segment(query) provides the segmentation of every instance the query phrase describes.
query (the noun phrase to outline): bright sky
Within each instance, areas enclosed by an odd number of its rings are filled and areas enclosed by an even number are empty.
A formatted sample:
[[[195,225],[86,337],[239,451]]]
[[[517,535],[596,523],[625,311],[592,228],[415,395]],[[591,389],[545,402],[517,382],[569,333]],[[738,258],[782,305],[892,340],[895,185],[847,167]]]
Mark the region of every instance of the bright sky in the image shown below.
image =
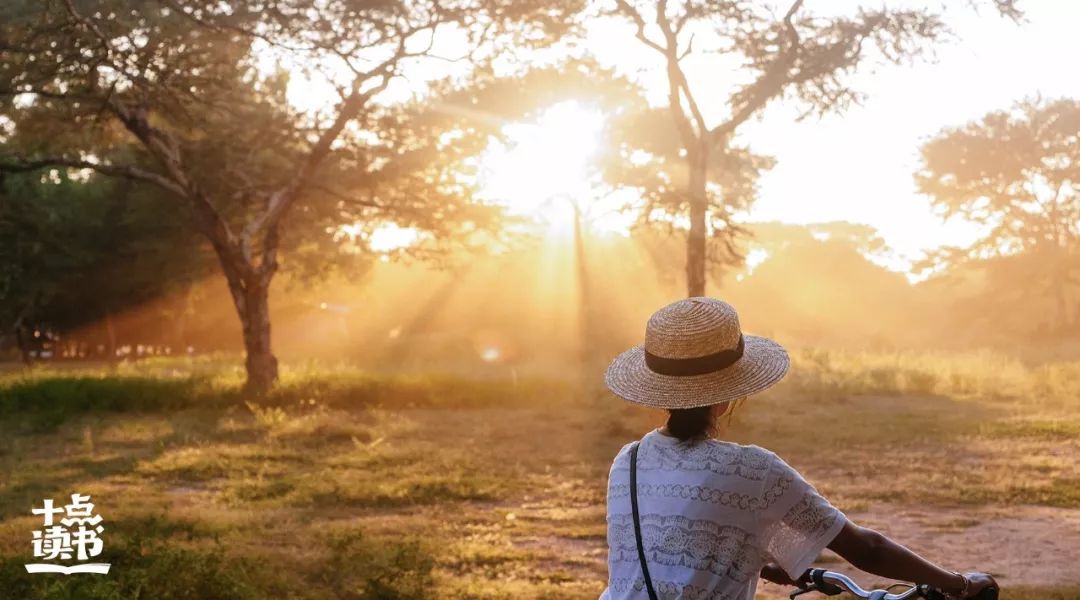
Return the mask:
[[[772,105],[758,121],[745,124],[740,140],[759,152],[777,157],[778,165],[763,178],[760,197],[750,218],[798,223],[842,220],[868,224],[878,229],[900,259],[916,257],[921,249],[969,242],[977,229],[965,223],[944,224],[931,211],[927,200],[916,193],[912,175],[917,168],[919,145],[944,127],[962,124],[993,110],[1007,108],[1018,100],[1036,95],[1080,97],[1080,79],[1074,62],[1080,54],[1080,2],[1064,0],[1020,0],[1028,21],[1019,25],[998,16],[988,5],[977,14],[955,1],[946,16],[958,38],[938,48],[936,61],[907,67],[882,66],[876,72],[857,75],[858,88],[869,93],[866,101],[844,113],[797,123],[791,106]],[[594,35],[593,52],[628,71],[639,65],[658,65],[656,53],[639,46],[612,45],[611,25]],[[726,73],[714,56],[703,56],[689,65],[691,81],[704,106],[719,104]],[[807,0],[806,10],[851,14],[859,2],[851,0]],[[652,89],[664,94],[663,74],[654,68],[638,75]],[[913,2],[892,2],[889,6],[926,4]]]
[[[878,229],[896,255],[877,259],[888,266],[902,270],[924,250],[944,245],[970,243],[979,230],[967,222],[944,223],[932,213],[927,199],[917,194],[913,180],[920,145],[945,127],[959,125],[1027,97],[1080,97],[1080,76],[1076,76],[1075,57],[1080,56],[1080,0],[1020,0],[1027,20],[1019,25],[999,16],[987,0],[974,0],[982,7],[975,13],[966,2],[951,2],[944,16],[958,37],[937,47],[935,59],[910,66],[877,65],[854,76],[855,86],[868,94],[864,103],[843,113],[796,122],[796,109],[790,104],[774,103],[760,117],[743,125],[738,141],[779,161],[762,179],[760,197],[747,220],[798,223],[845,221],[868,224]],[[602,116],[570,99],[554,106],[532,124],[508,124],[511,147],[496,144],[481,157],[481,196],[507,203],[513,209],[566,224],[567,198],[589,196],[586,164],[596,146]],[[660,56],[637,41],[625,21],[593,19],[588,26],[587,48],[601,60],[640,80],[656,104],[666,102],[666,81]],[[695,52],[684,63],[700,105],[713,124],[726,114],[726,90],[747,76],[716,53]],[[384,96],[392,100],[406,99],[422,81],[465,69],[465,64],[429,61],[416,65],[408,79],[396,81]],[[624,230],[626,219],[609,211],[613,198],[590,198],[579,205],[589,210],[593,228]],[[324,85],[298,79],[289,89],[293,102],[313,109],[324,105],[333,93]],[[804,9],[817,14],[853,14],[859,5],[873,6],[877,3],[854,0],[807,0]],[[441,36],[436,53],[446,56],[460,54],[461,39]],[[946,3],[897,0],[889,6],[941,6]],[[701,32],[694,45],[699,51],[708,41],[708,32]],[[389,246],[405,245],[404,236],[390,236]]]
[[[627,234],[636,216],[618,209],[632,201],[633,191],[598,192],[595,170],[592,166],[604,129],[604,116],[599,110],[574,100],[565,100],[547,108],[537,118],[535,123],[514,123],[503,127],[510,143],[493,142],[479,159],[479,196],[485,200],[506,203],[511,212],[532,217],[549,225],[550,234],[569,236],[573,230],[574,202],[593,232]]]

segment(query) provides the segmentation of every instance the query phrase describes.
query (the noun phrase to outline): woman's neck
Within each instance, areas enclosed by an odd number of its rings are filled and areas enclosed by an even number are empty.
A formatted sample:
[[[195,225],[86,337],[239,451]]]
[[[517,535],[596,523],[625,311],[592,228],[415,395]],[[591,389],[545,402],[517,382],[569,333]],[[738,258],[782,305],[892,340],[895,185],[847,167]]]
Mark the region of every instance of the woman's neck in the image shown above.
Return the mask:
[[[680,439],[671,433],[666,426],[657,427],[657,432],[666,437],[677,439]],[[684,441],[697,441],[709,439],[711,437],[706,433],[701,435],[690,438]]]

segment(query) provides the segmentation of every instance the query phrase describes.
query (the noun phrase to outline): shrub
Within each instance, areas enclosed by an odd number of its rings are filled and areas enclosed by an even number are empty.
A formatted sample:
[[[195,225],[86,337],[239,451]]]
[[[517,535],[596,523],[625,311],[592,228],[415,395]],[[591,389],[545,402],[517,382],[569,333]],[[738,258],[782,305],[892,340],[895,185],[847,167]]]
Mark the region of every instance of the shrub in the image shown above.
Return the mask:
[[[330,538],[327,545],[330,555],[321,574],[321,579],[331,587],[337,597],[346,600],[425,600],[433,597],[434,581],[432,575],[434,560],[430,553],[416,540],[396,541],[382,541],[370,540],[360,532],[356,531]]]

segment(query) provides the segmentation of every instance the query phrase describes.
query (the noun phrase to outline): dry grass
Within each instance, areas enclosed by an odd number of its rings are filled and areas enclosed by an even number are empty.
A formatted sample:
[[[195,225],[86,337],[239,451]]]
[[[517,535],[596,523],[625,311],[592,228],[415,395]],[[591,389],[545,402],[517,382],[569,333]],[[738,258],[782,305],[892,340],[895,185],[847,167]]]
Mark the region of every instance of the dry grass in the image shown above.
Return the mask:
[[[619,447],[656,424],[659,415],[620,404],[600,391],[552,380],[369,375],[346,369],[292,371],[272,396],[256,401],[242,395],[236,370],[209,363],[155,362],[113,373],[42,372],[0,378],[0,587],[40,598],[384,598],[595,597],[604,586],[604,484],[610,460]],[[947,505],[1080,507],[1080,447],[1076,364],[1032,367],[992,357],[932,357],[818,353],[799,354],[789,382],[746,405],[729,429],[732,439],[770,447],[799,468],[842,508],[857,511],[882,501],[919,506]],[[61,498],[76,492],[93,494],[108,528],[104,537],[115,571],[107,578],[27,576],[20,565],[30,560],[29,532],[38,526],[28,509],[46,497]],[[1076,588],[1012,591],[1003,598],[1077,598]]]

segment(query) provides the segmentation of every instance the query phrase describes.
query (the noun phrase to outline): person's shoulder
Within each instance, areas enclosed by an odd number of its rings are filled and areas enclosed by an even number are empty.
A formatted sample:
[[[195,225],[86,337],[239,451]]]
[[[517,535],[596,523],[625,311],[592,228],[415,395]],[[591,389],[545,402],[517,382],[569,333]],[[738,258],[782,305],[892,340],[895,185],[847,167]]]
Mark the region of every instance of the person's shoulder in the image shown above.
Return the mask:
[[[629,460],[629,456],[632,446],[639,442],[636,440],[628,443],[623,446],[614,457],[612,465],[612,471],[619,467],[628,468]]]
[[[755,462],[766,462],[771,463],[780,458],[773,452],[765,448],[752,444],[742,444],[721,440],[714,439],[709,441],[715,448],[747,459],[751,459]]]
[[[752,446],[758,452],[762,459],[768,461],[769,470],[772,476],[782,479],[791,480],[802,480],[803,478],[801,473],[786,461],[778,454],[768,449],[756,446]]]

